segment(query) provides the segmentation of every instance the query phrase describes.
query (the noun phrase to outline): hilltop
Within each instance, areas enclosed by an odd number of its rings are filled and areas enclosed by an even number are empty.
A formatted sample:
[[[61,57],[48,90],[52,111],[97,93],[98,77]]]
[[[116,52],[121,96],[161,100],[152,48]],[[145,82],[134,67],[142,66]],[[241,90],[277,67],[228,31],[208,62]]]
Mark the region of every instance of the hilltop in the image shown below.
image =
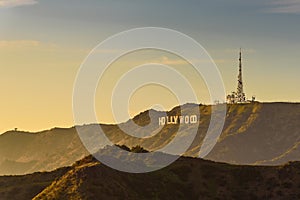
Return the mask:
[[[236,104],[228,105],[225,125],[219,141],[212,151],[204,158],[209,160],[236,164],[259,165],[281,165],[291,161],[295,161],[300,160],[300,104],[296,103],[253,103],[249,104]],[[0,135],[0,174],[25,174],[40,171],[50,171],[64,166],[68,166],[81,159],[89,154],[83,146],[76,131],[75,127],[65,129],[56,128],[38,133],[30,133],[10,131]],[[140,145],[151,151],[159,149],[172,140],[173,136],[177,133],[178,126],[174,125],[167,125],[154,136],[146,139],[140,139],[127,135],[116,125],[101,125],[104,132],[109,139],[116,144],[123,145],[130,147]],[[185,126],[182,131],[187,133],[193,130],[198,129],[197,135],[193,143],[184,156],[194,157],[198,157],[201,144],[207,130],[211,116],[211,106],[207,105],[188,104],[183,106],[184,112],[191,113],[200,110],[200,124],[199,128],[193,125]],[[149,113],[156,119],[164,113],[152,110],[141,113],[132,119],[138,125],[143,126],[150,123]],[[97,124],[76,127],[82,132],[89,135],[91,139],[98,135]],[[133,133],[141,135],[146,134],[142,128],[131,127],[128,122],[121,124]],[[180,114],[180,107],[176,107],[166,114],[173,115]],[[147,129],[154,132],[158,129],[158,123],[155,123]],[[182,134],[180,139],[184,140],[184,134]]]
[[[23,200],[33,198],[34,200],[43,199],[110,199],[217,199],[296,199],[300,198],[299,186],[300,184],[299,162],[290,163],[283,166],[274,167],[260,166],[238,166],[204,160],[198,158],[182,157],[167,167],[155,172],[140,174],[133,174],[117,171],[106,166],[100,163],[91,156],[88,156],[69,167],[57,170],[50,173],[37,173],[30,175],[22,176],[0,177],[0,183],[5,183],[1,188],[0,193],[1,199],[6,200],[16,199]],[[112,156],[111,151],[115,151],[111,147],[107,147],[98,152],[104,156]],[[128,160],[128,155],[119,156],[118,152],[114,152],[113,158],[120,158],[125,164]],[[138,160],[138,154],[135,154],[136,159],[131,159],[132,162],[137,162],[146,164],[147,160]],[[24,194],[27,196],[20,196],[16,197],[13,191],[18,191],[18,194]]]

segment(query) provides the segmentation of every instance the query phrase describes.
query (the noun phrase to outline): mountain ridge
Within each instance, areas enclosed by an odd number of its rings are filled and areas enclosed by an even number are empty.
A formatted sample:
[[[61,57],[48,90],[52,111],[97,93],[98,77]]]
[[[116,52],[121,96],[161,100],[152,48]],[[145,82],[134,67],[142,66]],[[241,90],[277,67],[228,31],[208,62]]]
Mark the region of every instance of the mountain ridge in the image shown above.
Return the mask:
[[[206,159],[234,164],[243,164],[278,165],[283,164],[289,161],[300,160],[300,146],[295,145],[300,142],[299,138],[300,134],[300,103],[291,103],[279,102],[277,103],[258,103],[231,105],[227,105],[227,111],[225,123],[222,133],[218,142],[212,151],[207,155]],[[4,134],[0,135],[0,174],[25,174],[37,171],[50,171],[60,167],[67,166],[84,157],[90,154],[83,145],[77,133],[77,129],[91,135],[91,139],[98,134],[97,124],[91,124],[67,128],[55,128],[34,133],[9,131]],[[178,129],[177,125],[167,125],[158,133],[154,136],[147,139],[139,139],[128,135],[115,125],[109,124],[101,125],[103,132],[113,143],[130,147],[140,145],[152,151],[157,150],[169,143]],[[198,157],[201,144],[207,130],[210,121],[212,105],[204,105],[188,104],[181,107],[188,113],[200,112],[200,126],[196,127],[191,125],[184,127],[184,132],[189,132],[197,129],[198,132],[193,143],[186,153],[185,156]],[[134,117],[132,121],[139,125],[144,126],[150,123],[149,113],[150,111],[156,120],[159,116],[163,116],[163,112],[152,110],[147,110]],[[142,128],[134,129],[127,122],[122,124],[132,132],[142,135],[146,135],[146,132]],[[179,105],[168,112],[169,115],[175,115],[180,114]],[[157,122],[148,129],[154,132],[159,128]],[[181,139],[184,140],[184,133]]]
[[[22,185],[33,177],[39,175],[38,182],[42,184],[44,174],[46,182],[43,189],[39,186],[28,184],[27,187],[32,189],[26,194],[35,200],[42,199],[88,199],[196,199],[295,199],[300,198],[300,193],[298,189],[300,182],[300,173],[299,175],[300,162],[291,162],[281,166],[241,166],[188,157],[181,157],[176,161],[165,168],[151,173],[135,174],[120,172],[105,166],[90,155],[74,163],[71,167],[60,169],[55,172],[36,173],[29,175],[21,176],[23,179],[19,180],[20,185]],[[7,184],[0,191],[3,200],[10,199],[14,199],[13,193],[7,193],[6,190],[13,191],[18,186]],[[112,156],[111,151],[117,150],[108,147],[98,152],[107,156]],[[0,183],[4,181],[20,179],[20,176],[14,177],[0,177]],[[117,152],[114,157],[126,161],[128,156],[123,157],[119,157]],[[23,193],[25,189],[23,188],[19,191]],[[26,198],[18,198],[21,200]]]

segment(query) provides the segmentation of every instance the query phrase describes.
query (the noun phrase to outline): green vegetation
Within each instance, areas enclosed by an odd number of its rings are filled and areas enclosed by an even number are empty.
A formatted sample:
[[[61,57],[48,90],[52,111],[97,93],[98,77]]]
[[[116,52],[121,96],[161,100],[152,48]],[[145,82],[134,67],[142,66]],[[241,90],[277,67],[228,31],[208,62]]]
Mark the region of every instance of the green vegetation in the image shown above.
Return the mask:
[[[146,153],[150,152],[144,149],[144,148],[139,145],[135,146],[131,148],[131,152],[136,153]]]

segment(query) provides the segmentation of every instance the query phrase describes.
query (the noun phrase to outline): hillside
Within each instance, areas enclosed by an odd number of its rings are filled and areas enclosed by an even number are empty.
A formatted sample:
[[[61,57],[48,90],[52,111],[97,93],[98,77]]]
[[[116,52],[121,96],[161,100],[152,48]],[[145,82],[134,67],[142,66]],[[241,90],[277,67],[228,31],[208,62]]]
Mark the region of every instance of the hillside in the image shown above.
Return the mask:
[[[32,173],[38,171],[50,171],[60,167],[72,165],[75,161],[89,154],[82,145],[78,136],[74,128],[67,129],[55,128],[50,130],[37,133],[33,133],[9,131],[0,136],[0,175],[23,174]]]
[[[32,174],[19,176],[6,176],[0,177],[0,199],[3,200],[7,199],[8,200],[28,200],[33,198],[51,184],[54,180],[59,178],[69,171],[72,168],[68,167],[64,167],[66,168],[61,168],[51,172],[37,172]]]
[[[300,198],[300,194],[299,187],[300,183],[299,162],[290,163],[283,166],[276,167],[252,166],[237,166],[192,158],[182,157],[168,167],[161,170],[149,173],[139,174],[133,174],[116,171],[96,161],[91,155],[77,162],[62,175],[54,180],[42,191],[34,197],[35,200],[42,199],[71,199],[75,200],[84,199],[185,199],[252,199],[296,199]],[[101,150],[101,154],[111,156],[111,149],[109,147]],[[28,175],[25,181],[23,177],[24,182],[30,183],[32,175]],[[13,195],[10,192],[11,196],[7,195],[3,200],[12,199]],[[41,173],[39,177],[47,177],[48,173]],[[1,189],[6,190],[8,183]],[[122,158],[126,163],[127,156]],[[20,200],[28,198],[17,198]],[[33,180],[32,184],[36,184]]]
[[[242,164],[252,164],[279,165],[291,161],[300,160],[300,148],[299,144],[300,140],[300,104],[278,103],[266,103],[264,104],[260,104],[241,106],[235,105],[228,107],[228,113],[225,126],[222,135],[223,140],[218,143],[210,154],[205,158],[224,162]]]
[[[210,160],[236,164],[267,165],[281,165],[291,161],[295,161],[300,160],[300,104],[292,103],[253,103],[249,104],[228,105],[225,125],[220,139],[214,148],[206,158]],[[22,174],[31,173],[37,171],[50,171],[60,167],[67,166],[89,154],[83,146],[74,127],[67,129],[54,128],[50,130],[37,133],[32,133],[9,131],[0,136],[0,174]],[[159,149],[169,143],[177,132],[178,125],[167,125],[154,136],[143,139],[139,139],[126,134],[115,125],[100,125],[109,139],[116,144],[125,145],[130,147],[140,145],[152,151]],[[200,105],[188,104],[183,106],[184,112],[193,113],[200,110],[200,127],[193,125],[184,126],[179,139],[184,141],[186,134],[194,130],[198,130],[196,138],[185,156],[197,157],[211,118],[211,106],[205,105]],[[148,134],[146,132],[155,133],[159,127],[156,122],[145,131],[142,126],[149,124],[149,112],[156,119],[163,114],[154,110],[150,110],[139,114],[132,120],[141,127],[135,128],[128,123],[121,124],[132,133],[141,136]],[[95,140],[95,136],[99,133],[96,124],[77,127],[82,132],[102,147],[104,146],[102,138]],[[176,107],[167,113],[169,116],[180,114],[180,108]]]

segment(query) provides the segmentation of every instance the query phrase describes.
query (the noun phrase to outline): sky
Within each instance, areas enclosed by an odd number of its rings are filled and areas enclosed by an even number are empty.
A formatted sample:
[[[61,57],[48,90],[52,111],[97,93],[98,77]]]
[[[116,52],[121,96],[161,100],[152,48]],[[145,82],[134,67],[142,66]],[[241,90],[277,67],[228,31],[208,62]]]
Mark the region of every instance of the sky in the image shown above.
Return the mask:
[[[216,64],[219,69],[223,79],[226,92],[235,91],[237,86],[238,52],[241,47],[243,51],[243,72],[246,94],[250,99],[253,94],[259,101],[266,102],[275,101],[300,102],[299,86],[300,62],[300,0],[255,0],[251,1],[223,0],[202,1],[198,0],[150,0],[87,0],[83,1],[75,0],[0,0],[0,89],[1,93],[0,110],[0,133],[16,128],[28,131],[36,131],[58,127],[69,127],[74,125],[72,107],[72,96],[74,83],[81,64],[92,49],[101,42],[113,35],[126,30],[141,27],[161,27],[179,31],[193,38],[205,48]],[[149,86],[136,92],[134,96],[130,99],[129,114],[133,116],[157,103],[162,103],[167,110],[176,105],[176,100],[170,91],[154,86]],[[107,81],[116,74],[122,67],[129,66],[146,61],[151,62],[155,61],[175,66],[179,65],[184,66],[183,62],[176,62],[179,58],[164,52],[150,52],[144,51],[117,62],[108,76]],[[97,112],[104,116],[100,121],[104,123],[114,123],[110,110],[97,101]],[[199,91],[206,90],[199,78],[197,96],[200,102],[207,102],[207,93]],[[103,95],[103,90],[98,88],[96,99]]]

